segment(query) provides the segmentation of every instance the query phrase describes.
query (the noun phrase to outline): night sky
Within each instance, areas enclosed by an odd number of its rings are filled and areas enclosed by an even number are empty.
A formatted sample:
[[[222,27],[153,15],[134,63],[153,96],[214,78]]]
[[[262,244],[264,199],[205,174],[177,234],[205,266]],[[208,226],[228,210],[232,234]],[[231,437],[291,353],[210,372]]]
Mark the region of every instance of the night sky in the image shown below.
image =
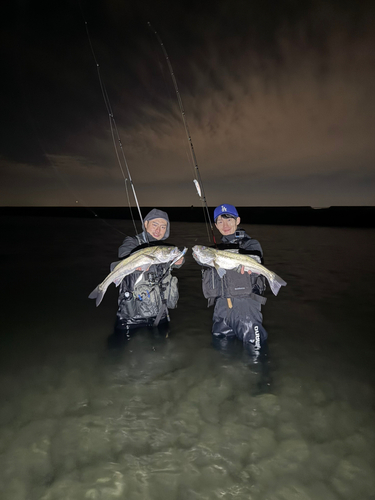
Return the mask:
[[[208,203],[212,206],[225,202],[240,206],[290,206],[375,205],[375,8],[373,2],[340,0],[318,1],[219,0],[215,2],[195,2],[106,0],[47,2],[18,0],[9,7],[2,6],[1,41],[2,77],[1,82],[0,205],[8,206],[127,206],[124,183],[113,146],[108,117],[85,27],[86,21],[102,78],[108,94],[140,204],[144,206],[197,206],[201,203],[193,185],[194,171],[175,91],[161,47],[146,22],[151,22],[163,41],[171,61],[180,91]]]

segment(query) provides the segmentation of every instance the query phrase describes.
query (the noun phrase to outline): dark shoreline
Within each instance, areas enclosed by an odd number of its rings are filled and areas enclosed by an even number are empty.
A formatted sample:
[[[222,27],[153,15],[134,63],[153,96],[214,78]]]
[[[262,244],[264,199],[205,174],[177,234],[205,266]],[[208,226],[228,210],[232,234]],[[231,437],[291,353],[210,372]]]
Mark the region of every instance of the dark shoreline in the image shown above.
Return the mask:
[[[254,224],[287,225],[317,226],[375,228],[375,206],[337,207],[322,208],[302,207],[237,207],[243,223]],[[37,216],[60,217],[88,218],[121,219],[127,220],[131,219],[129,207],[0,207],[0,216]],[[166,211],[171,221],[180,222],[205,222],[202,207],[162,207],[156,207]],[[154,207],[142,207],[141,209],[143,216]],[[139,216],[136,208],[132,208],[134,218],[139,221]],[[209,207],[211,218],[214,207]]]

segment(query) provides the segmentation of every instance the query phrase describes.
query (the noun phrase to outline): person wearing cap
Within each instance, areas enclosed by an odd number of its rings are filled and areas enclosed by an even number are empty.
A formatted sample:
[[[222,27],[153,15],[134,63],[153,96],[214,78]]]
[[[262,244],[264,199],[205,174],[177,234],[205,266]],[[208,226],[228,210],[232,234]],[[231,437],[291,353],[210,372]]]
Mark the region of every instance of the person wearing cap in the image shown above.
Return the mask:
[[[205,268],[203,272],[203,292],[208,301],[208,305],[214,305],[213,322],[212,331],[214,342],[217,346],[225,349],[228,344],[228,340],[236,338],[240,339],[250,356],[250,360],[254,363],[264,362],[268,353],[267,346],[267,333],[262,323],[261,307],[267,300],[262,296],[265,290],[265,277],[254,273],[245,272],[243,267],[239,270],[227,270],[222,279],[214,268]],[[237,209],[231,204],[222,204],[214,209],[214,219],[216,227],[221,234],[221,244],[217,244],[217,249],[247,254],[260,263],[263,263],[263,252],[260,243],[238,227],[240,223],[240,219]]]
[[[115,326],[115,332],[128,334],[130,330],[137,328],[164,325],[168,324],[168,308],[175,308],[179,297],[178,292],[178,279],[171,275],[171,269],[168,264],[152,264],[144,274],[140,268],[124,278],[119,287],[118,309]],[[149,245],[155,245],[169,237],[170,231],[170,222],[167,212],[153,208],[144,218],[143,225],[143,232],[133,237],[127,235],[118,251],[119,258],[126,258],[132,253]],[[181,267],[185,259],[182,258],[171,267]]]

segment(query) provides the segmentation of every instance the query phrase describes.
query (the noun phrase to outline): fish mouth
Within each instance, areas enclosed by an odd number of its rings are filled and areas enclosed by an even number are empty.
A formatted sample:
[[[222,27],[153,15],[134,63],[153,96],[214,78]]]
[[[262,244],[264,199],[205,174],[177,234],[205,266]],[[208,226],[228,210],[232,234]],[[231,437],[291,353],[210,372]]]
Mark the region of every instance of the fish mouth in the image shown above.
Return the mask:
[[[192,254],[193,258],[199,263],[204,264],[207,262],[205,258],[203,257],[205,256],[203,256],[198,253],[195,253],[193,250]]]

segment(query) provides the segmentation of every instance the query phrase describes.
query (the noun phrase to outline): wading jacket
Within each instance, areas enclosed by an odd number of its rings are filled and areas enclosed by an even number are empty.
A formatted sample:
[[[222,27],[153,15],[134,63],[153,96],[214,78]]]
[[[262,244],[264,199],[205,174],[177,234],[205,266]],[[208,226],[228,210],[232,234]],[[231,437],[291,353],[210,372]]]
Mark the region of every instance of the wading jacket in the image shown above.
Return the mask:
[[[118,310],[117,314],[120,319],[125,321],[130,326],[134,326],[147,324],[151,325],[161,310],[163,305],[163,300],[168,309],[176,308],[179,296],[178,291],[178,282],[177,278],[172,276],[169,263],[163,264],[154,264],[145,272],[139,271],[135,271],[124,278],[120,285],[118,303]],[[120,258],[126,258],[133,252],[138,250],[148,243],[155,244],[159,241],[154,238],[148,233],[148,242],[144,231],[134,237],[126,237],[119,249],[118,254]],[[164,308],[159,320],[163,320],[169,312]],[[142,274],[140,281],[136,283]],[[172,267],[181,267],[173,265]]]
[[[263,305],[267,300],[260,296],[264,293],[266,286],[264,277],[255,273],[248,274],[246,271],[243,275],[236,270],[227,270],[225,275],[221,279],[215,269],[210,267],[202,269],[202,282],[203,294],[208,300],[208,306],[213,305],[217,297],[234,298],[232,297],[247,296]],[[220,250],[230,250],[249,255],[263,265],[263,252],[260,243],[241,230],[235,232],[242,234],[238,238],[234,234],[221,237],[221,243],[216,247]]]

